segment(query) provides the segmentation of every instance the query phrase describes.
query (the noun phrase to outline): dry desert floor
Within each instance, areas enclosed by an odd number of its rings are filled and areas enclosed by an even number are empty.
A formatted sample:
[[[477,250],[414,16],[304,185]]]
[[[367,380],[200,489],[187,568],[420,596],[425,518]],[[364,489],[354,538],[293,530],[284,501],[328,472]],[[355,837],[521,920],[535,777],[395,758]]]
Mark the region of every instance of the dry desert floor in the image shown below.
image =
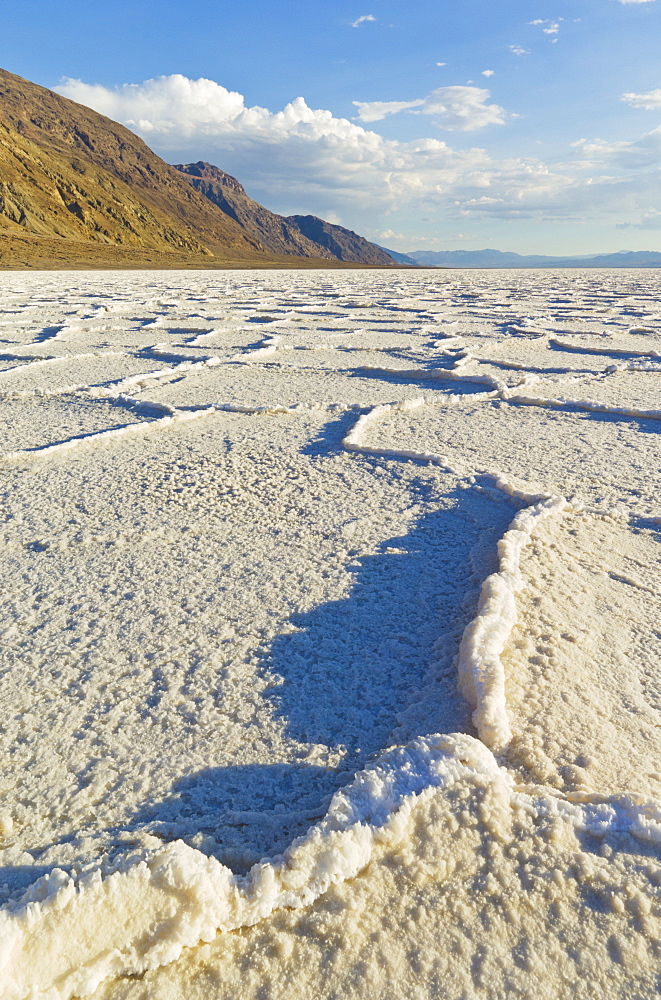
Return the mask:
[[[0,294],[0,449],[2,521],[0,620],[0,977],[3,1000],[236,1000],[446,1000],[650,998],[661,991],[661,273],[657,271],[291,271],[3,273]]]

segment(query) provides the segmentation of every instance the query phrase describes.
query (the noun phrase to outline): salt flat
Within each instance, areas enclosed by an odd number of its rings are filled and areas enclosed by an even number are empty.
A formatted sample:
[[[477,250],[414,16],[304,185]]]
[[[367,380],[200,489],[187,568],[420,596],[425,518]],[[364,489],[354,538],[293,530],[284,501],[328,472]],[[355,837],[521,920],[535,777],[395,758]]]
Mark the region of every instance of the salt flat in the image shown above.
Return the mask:
[[[297,998],[649,997],[658,990],[661,955],[661,621],[659,468],[661,455],[661,278],[656,271],[396,272],[5,273],[0,294],[0,462],[2,466],[0,910],[2,998]]]

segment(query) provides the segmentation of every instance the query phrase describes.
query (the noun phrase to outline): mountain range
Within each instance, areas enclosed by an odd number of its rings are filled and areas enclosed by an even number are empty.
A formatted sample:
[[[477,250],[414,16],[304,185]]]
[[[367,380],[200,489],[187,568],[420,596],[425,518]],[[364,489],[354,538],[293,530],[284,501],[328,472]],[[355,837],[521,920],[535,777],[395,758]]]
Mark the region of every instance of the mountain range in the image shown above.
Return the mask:
[[[208,162],[168,165],[129,129],[86,107],[0,69],[0,268],[141,268],[416,266],[464,268],[597,267],[661,267],[661,253],[648,251],[580,256],[521,255],[497,250],[396,252],[375,244],[345,228],[310,215],[279,216],[253,200],[236,178]]]
[[[396,266],[390,254],[354,233],[311,216],[280,217],[249,198],[239,181],[206,162],[174,166],[167,164],[127,128],[90,109],[6,71],[0,69],[0,267],[111,267],[340,266],[345,265]]]
[[[420,250],[403,253],[388,250],[389,254],[400,264],[414,266],[477,268],[598,268],[661,267],[661,252],[645,251],[622,251],[614,253],[577,256],[566,256],[522,255],[490,249],[471,251],[454,250],[448,251],[428,251]]]

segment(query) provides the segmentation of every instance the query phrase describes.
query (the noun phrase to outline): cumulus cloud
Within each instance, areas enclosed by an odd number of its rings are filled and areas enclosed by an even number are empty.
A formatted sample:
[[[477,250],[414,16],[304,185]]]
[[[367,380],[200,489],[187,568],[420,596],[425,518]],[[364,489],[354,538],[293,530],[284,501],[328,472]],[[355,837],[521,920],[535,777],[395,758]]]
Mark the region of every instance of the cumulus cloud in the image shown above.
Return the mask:
[[[601,166],[611,169],[637,170],[655,168],[657,175],[661,156],[661,126],[660,126],[632,141],[610,141],[598,139],[582,139],[572,144],[592,169]]]
[[[358,17],[351,25],[354,28],[358,28],[362,24],[366,22],[374,22],[377,20],[375,16],[369,14]]]
[[[505,121],[506,113],[500,105],[487,103],[491,93],[484,88],[465,86],[451,86],[434,90],[424,100],[419,110],[423,114],[434,116],[447,130],[473,131],[492,124],[501,124]]]
[[[661,108],[661,88],[660,88],[641,94],[631,93],[623,93],[621,99],[635,108],[647,110],[656,110]]]
[[[494,71],[492,69],[488,69],[483,71],[482,72],[481,76],[482,75],[486,77],[490,77],[494,75]]]
[[[514,55],[519,56],[530,54],[529,50],[528,50],[517,44],[512,44],[514,45],[510,45],[509,49]]]
[[[386,117],[404,111],[432,116],[437,124],[449,131],[474,131],[492,124],[503,124],[506,118],[506,111],[498,105],[486,103],[490,96],[489,90],[468,86],[449,86],[436,89],[424,98],[406,102],[401,101],[387,102],[353,102],[358,109],[358,120],[368,123],[382,120]]]
[[[618,213],[624,204],[630,216],[658,207],[658,169],[642,184],[640,173],[629,187],[609,176],[605,179],[588,170],[587,148],[581,149],[583,172],[572,164],[551,168],[536,158],[494,157],[481,147],[456,149],[436,137],[403,142],[389,139],[346,119],[335,117],[330,111],[310,108],[301,96],[278,111],[246,105],[243,96],[210,80],[174,75],[111,89],[69,79],[54,88],[67,97],[120,121],[144,138],[157,153],[171,162],[207,159],[240,178],[252,196],[283,213],[310,212],[367,230],[384,227],[384,215],[400,212],[438,213],[442,219],[476,219],[483,218],[586,219],[594,207]],[[423,100],[429,114],[437,102],[446,106],[436,92]],[[605,145],[596,143],[598,161],[606,156]]]
[[[618,1],[622,4],[630,4],[641,3],[652,2],[652,0],[620,0]]]

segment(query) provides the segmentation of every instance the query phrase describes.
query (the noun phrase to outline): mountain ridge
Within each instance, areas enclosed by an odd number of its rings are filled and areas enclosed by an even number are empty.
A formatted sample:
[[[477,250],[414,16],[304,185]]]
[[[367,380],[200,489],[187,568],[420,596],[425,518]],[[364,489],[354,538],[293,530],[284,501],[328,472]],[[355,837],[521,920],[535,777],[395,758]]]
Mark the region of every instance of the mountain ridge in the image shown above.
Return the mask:
[[[293,215],[286,218],[289,223],[293,223],[306,237],[326,249],[339,259],[355,261],[361,260],[367,263],[379,266],[391,266],[395,263],[393,258],[387,251],[375,244],[371,243],[353,231],[333,223],[329,223],[318,217],[310,215]]]
[[[0,267],[64,267],[69,257],[76,268],[85,258],[84,246],[89,245],[90,266],[127,266],[133,253],[137,266],[172,266],[176,258],[179,267],[239,266],[344,266],[373,263],[376,251],[380,266],[396,266],[392,258],[364,239],[362,253],[345,260],[305,237],[293,223],[278,216],[249,199],[240,183],[215,167],[234,203],[224,208],[194,185],[189,177],[157,156],[137,135],[107,117],[0,68]],[[280,226],[280,241],[273,238],[276,226]],[[235,210],[242,199],[243,217]]]
[[[105,244],[210,256],[208,250],[189,231],[143,201],[135,198],[129,187],[106,171],[78,158],[47,154],[34,142],[0,122],[0,219],[3,228],[15,233],[27,232],[34,235]]]
[[[390,253],[348,229],[311,215],[282,216],[269,210],[248,196],[243,186],[236,178],[206,161],[199,161],[195,163],[174,165],[196,189],[237,222],[250,235],[261,242],[264,247],[272,252],[289,254],[295,252],[301,255],[383,266],[391,266],[396,262]]]
[[[0,70],[0,122],[50,155],[68,164],[74,159],[104,171],[131,190],[133,203],[167,218],[173,230],[201,256],[219,253],[221,257],[238,253],[259,254],[262,249],[248,238],[234,221],[213,210],[207,200],[188,185],[175,170],[159,158],[144,142],[123,126],[96,112],[4,70]],[[167,243],[159,248],[168,252]]]
[[[295,226],[288,225],[286,219],[273,213],[249,197],[243,186],[237,179],[216,166],[203,161],[187,164],[173,164],[174,168],[186,178],[187,182],[272,252],[290,254],[298,251],[299,256],[315,256],[332,258],[330,254],[321,247],[306,239]]]
[[[413,251],[398,255],[400,258],[405,256],[421,264],[428,266],[455,267],[491,267],[506,268],[551,267],[586,268],[597,267],[661,267],[661,252],[649,251],[620,251],[608,254],[552,256],[540,255],[525,255],[492,249],[471,251],[461,250],[439,251]]]

